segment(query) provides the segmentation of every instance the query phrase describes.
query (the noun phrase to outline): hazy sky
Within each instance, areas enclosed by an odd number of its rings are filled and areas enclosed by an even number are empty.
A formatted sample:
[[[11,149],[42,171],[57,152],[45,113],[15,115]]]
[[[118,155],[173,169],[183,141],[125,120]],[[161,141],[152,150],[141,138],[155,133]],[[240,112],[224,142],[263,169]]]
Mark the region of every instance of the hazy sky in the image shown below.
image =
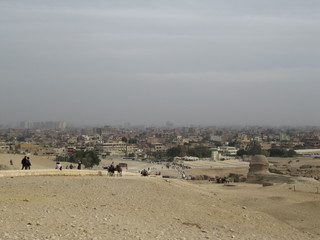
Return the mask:
[[[163,124],[168,121],[178,124],[193,124],[216,125],[227,124],[248,125],[320,125],[320,0],[314,0],[169,0],[156,1],[150,0],[89,0],[0,0],[0,124],[25,120],[35,121],[64,120],[78,124],[119,124],[127,122],[134,124]]]

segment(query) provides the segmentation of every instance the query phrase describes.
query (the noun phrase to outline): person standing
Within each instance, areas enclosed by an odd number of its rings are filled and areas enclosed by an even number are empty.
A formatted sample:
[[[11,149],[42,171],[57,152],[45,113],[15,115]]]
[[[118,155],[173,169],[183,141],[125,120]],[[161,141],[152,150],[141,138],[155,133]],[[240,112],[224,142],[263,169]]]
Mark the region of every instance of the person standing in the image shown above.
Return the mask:
[[[80,170],[81,170],[81,164],[82,164],[80,160],[79,160],[77,169]]]
[[[26,169],[29,169],[30,171],[31,164],[30,159],[31,158],[27,157],[26,162]]]
[[[22,159],[21,163],[22,165],[22,169],[21,170],[25,169],[26,171],[27,167],[26,168],[27,161],[27,157],[26,156]]]

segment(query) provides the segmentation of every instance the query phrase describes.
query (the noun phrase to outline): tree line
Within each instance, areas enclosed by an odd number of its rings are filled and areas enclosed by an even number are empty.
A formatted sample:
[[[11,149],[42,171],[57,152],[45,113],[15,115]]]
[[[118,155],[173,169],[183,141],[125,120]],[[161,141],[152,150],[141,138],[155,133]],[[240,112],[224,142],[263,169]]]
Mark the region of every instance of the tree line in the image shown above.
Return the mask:
[[[72,155],[58,156],[56,157],[56,161],[62,162],[66,162],[77,163],[80,161],[86,168],[90,168],[94,166],[95,165],[99,165],[100,161],[98,154],[94,151],[75,151],[77,152],[70,154]]]
[[[256,141],[252,141],[247,147],[246,149],[242,149],[238,150],[237,154],[238,156],[249,155],[264,155],[267,157],[294,157],[298,155],[295,151],[291,149],[289,150],[282,148],[273,148],[266,150],[261,148],[261,147],[260,143]]]
[[[174,157],[179,157],[190,156],[202,158],[207,158],[211,157],[211,151],[209,147],[203,146],[199,146],[191,147],[187,145],[183,145],[179,146],[170,148],[165,151],[160,151],[150,152],[149,151],[148,156],[156,159],[160,159],[173,160]]]

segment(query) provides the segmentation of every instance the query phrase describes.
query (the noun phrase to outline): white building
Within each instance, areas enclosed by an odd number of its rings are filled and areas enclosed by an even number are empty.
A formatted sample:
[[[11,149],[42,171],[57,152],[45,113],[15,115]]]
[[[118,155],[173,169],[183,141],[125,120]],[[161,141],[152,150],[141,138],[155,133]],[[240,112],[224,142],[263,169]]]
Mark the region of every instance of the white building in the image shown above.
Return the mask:
[[[221,159],[221,155],[218,150],[213,150],[211,153],[211,159],[215,161],[217,161]]]

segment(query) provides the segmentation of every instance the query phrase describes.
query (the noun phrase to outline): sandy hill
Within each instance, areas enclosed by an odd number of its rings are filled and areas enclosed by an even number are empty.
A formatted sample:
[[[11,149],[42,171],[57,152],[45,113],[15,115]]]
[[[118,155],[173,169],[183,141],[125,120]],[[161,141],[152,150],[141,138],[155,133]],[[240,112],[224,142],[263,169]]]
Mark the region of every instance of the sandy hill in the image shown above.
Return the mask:
[[[319,182],[313,181],[293,185],[285,184],[276,184],[265,188],[258,184],[234,183],[226,185],[203,181],[189,181],[178,179],[169,179],[151,176],[147,177],[136,176],[116,177],[100,176],[94,177],[32,177],[0,177],[0,239],[143,239],[255,239],[320,239],[320,205]],[[45,163],[41,162],[41,166],[45,167]],[[52,163],[49,158],[48,165]]]
[[[316,185],[295,185],[295,193],[292,186],[286,184],[264,187],[254,184],[245,184],[227,185],[198,182],[193,182],[175,179],[165,179],[158,177],[17,177],[13,178],[0,178],[0,239],[233,239],[320,239],[320,221],[319,217],[320,203],[320,194],[316,194]]]
[[[22,158],[26,155],[16,154],[0,154],[0,164],[8,170],[16,170],[21,169],[21,162]],[[56,158],[52,156],[42,156],[30,155],[31,167],[31,169],[48,169],[53,168],[55,167],[55,163],[53,160]],[[13,161],[13,165],[11,167],[10,163],[10,159],[11,160]]]

